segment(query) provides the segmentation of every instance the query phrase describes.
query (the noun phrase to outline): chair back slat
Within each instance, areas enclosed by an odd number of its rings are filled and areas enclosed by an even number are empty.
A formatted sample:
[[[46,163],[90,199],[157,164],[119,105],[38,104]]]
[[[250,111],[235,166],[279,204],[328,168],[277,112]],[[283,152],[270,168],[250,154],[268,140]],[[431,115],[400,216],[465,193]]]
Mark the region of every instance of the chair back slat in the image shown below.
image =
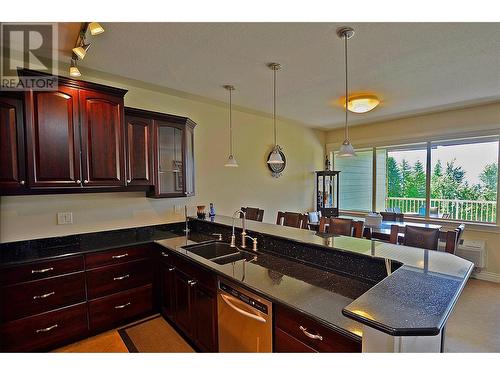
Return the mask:
[[[349,219],[337,218],[331,218],[330,221],[328,229],[328,233],[347,236],[351,236],[352,234],[353,220]]]
[[[440,231],[438,228],[429,228],[410,226],[405,226],[405,233],[403,243],[404,245],[409,246],[433,250],[437,250],[438,246]]]
[[[258,208],[248,207],[242,207],[241,209],[244,213],[245,211],[246,219],[256,221],[262,222],[263,220],[264,210]]]

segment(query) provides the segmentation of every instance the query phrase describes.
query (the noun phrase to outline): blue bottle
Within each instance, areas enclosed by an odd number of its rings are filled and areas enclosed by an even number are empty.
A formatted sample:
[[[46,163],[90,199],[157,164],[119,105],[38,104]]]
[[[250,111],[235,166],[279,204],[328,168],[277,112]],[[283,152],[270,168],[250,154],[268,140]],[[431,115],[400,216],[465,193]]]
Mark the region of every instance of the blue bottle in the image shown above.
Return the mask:
[[[215,209],[213,203],[210,203],[209,208],[209,216],[210,218],[214,218],[216,214]]]

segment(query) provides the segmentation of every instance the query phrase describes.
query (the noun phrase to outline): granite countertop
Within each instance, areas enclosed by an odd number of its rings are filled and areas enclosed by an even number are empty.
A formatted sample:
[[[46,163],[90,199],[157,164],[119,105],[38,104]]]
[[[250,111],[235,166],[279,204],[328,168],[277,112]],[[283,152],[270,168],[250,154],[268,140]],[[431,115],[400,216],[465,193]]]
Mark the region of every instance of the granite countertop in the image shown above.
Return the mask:
[[[400,262],[402,266],[354,300],[347,303],[341,308],[343,315],[391,335],[436,335],[442,329],[473,269],[473,263],[449,253],[391,244],[383,242],[343,236],[327,237],[319,236],[312,231],[252,221],[246,221],[247,233],[256,232],[309,245],[319,246],[326,250],[346,252],[376,258],[380,258],[390,262]],[[231,227],[232,217],[216,216],[212,223]],[[236,219],[236,227],[241,229],[241,219]]]
[[[342,308],[367,291],[373,284],[309,266],[298,262],[264,253],[258,253],[256,259],[249,261],[240,260],[224,265],[220,265],[193,253],[183,247],[199,241],[193,241],[191,235],[155,241],[156,243],[169,249],[200,264],[219,275],[252,289],[273,301],[289,306],[315,318],[335,330],[339,330],[355,339],[359,340],[362,335],[362,325],[342,315]]]

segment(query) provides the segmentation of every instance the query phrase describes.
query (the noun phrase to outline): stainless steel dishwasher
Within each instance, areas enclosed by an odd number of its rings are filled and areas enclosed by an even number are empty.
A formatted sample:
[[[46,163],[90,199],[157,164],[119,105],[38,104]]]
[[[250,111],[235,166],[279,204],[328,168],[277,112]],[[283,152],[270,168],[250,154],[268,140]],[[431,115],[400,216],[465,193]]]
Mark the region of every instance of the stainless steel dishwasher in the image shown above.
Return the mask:
[[[218,293],[217,297],[218,315],[219,352],[272,352],[272,303],[264,299],[245,289],[223,279],[220,279],[218,283]]]

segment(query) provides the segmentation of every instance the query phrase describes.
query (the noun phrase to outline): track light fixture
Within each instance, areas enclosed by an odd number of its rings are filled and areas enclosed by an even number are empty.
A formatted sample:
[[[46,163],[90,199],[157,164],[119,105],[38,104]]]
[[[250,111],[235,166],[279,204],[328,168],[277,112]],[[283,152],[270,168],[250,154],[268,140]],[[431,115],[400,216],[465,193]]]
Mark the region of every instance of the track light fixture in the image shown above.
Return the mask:
[[[72,49],[73,53],[77,55],[80,60],[83,60],[91,44],[85,42],[85,33],[83,30],[80,34],[80,42],[78,46]]]
[[[77,60],[76,58],[72,58],[71,61],[70,68],[69,72],[71,77],[80,77],[81,75],[81,73],[77,65]]]
[[[92,36],[98,35],[104,32],[104,28],[97,22],[90,22],[88,26],[88,28]]]

